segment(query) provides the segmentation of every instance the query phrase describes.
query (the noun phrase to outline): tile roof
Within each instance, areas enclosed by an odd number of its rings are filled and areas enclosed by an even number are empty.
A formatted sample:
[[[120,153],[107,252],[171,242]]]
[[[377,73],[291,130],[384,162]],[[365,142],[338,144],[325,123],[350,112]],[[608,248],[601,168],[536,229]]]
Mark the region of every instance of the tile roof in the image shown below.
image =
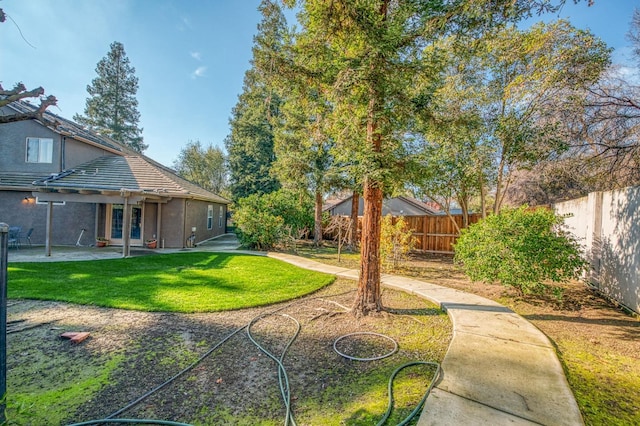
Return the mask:
[[[142,155],[129,155],[125,156],[109,155],[100,157],[78,166],[73,169],[56,174],[34,181],[33,185],[40,188],[61,189],[76,191],[116,191],[127,190],[132,192],[152,194],[165,197],[195,198],[227,204],[231,202],[180,177],[168,168]]]
[[[72,121],[45,110],[41,119],[33,118],[58,134],[64,135],[102,147],[115,154],[97,158],[72,169],[45,177],[41,174],[0,172],[0,189],[9,189],[32,190],[38,188],[65,189],[71,191],[119,191],[123,189],[140,193],[152,193],[158,196],[196,198],[226,204],[231,202],[180,177],[171,169],[139,153],[119,142],[88,129]],[[38,107],[21,100],[6,105],[21,115],[37,111]]]
[[[4,172],[0,172],[0,190],[12,189],[25,190],[29,191],[33,189],[32,184],[33,181],[42,177],[42,173],[36,173],[6,172],[2,171]]]
[[[136,153],[125,145],[115,140],[88,129],[72,121],[52,113],[47,110],[43,113],[42,120],[33,118],[40,121],[46,126],[56,133],[66,136],[80,138],[107,149],[125,154],[131,154]],[[19,100],[6,105],[21,114],[33,113],[37,111],[38,107],[26,101]]]

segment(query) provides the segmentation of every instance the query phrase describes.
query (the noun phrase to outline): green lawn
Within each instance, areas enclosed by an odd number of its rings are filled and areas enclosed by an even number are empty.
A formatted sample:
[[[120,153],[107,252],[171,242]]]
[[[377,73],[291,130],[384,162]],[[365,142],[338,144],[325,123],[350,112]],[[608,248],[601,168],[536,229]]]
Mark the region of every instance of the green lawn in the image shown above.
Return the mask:
[[[177,312],[212,312],[266,305],[295,298],[310,293],[335,281],[334,276],[306,270],[267,257],[237,254],[198,252],[147,256],[123,259],[77,262],[13,263],[8,266],[8,297],[63,301],[74,303],[135,310]]]

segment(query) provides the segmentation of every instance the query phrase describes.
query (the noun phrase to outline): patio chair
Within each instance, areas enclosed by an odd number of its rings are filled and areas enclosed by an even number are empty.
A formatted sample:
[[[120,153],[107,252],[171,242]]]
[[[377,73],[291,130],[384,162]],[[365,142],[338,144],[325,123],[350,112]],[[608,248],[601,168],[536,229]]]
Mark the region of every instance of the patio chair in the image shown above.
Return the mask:
[[[26,234],[24,236],[20,236],[19,239],[25,241],[29,246],[30,247],[32,246],[31,237],[32,234],[34,230],[34,228],[30,228]],[[22,241],[19,241],[20,245]]]
[[[18,249],[20,245],[20,238],[21,228],[19,227],[11,227],[9,228],[8,239],[8,247],[10,248],[12,247]]]

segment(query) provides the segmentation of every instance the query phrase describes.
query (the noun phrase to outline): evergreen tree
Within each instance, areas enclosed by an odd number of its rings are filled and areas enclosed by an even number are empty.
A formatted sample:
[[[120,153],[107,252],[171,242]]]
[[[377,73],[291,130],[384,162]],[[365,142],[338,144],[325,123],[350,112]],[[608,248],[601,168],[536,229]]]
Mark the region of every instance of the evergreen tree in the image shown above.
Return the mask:
[[[363,1],[308,0],[302,2],[299,22],[310,40],[316,40],[315,48],[317,52],[313,66],[318,70],[332,70],[335,77],[327,100],[332,103],[333,137],[345,163],[350,162],[349,175],[363,188],[364,212],[361,245],[361,261],[357,295],[353,307],[356,314],[382,310],[380,283],[380,246],[382,202],[384,195],[392,194],[408,177],[407,166],[411,158],[410,146],[406,139],[406,130],[414,105],[409,95],[409,89],[420,75],[429,74],[434,64],[422,60],[422,50],[438,39],[452,33],[480,34],[495,26],[514,21],[533,12],[553,9],[554,0],[467,0],[451,1],[373,0]]]
[[[143,143],[142,130],[138,126],[140,115],[137,109],[138,103],[136,97],[138,86],[138,80],[135,76],[135,68],[131,66],[122,44],[118,42],[112,42],[108,55],[98,62],[96,69],[98,75],[87,87],[87,91],[90,95],[86,101],[84,116],[76,114],[73,120],[124,144],[138,152],[143,152],[148,146]]]
[[[230,120],[231,132],[225,140],[228,155],[229,177],[229,188],[233,199],[237,200],[253,194],[266,194],[279,189],[280,185],[277,179],[271,173],[272,164],[275,160],[274,147],[274,130],[271,120],[278,115],[280,99],[269,86],[269,79],[274,70],[267,58],[272,57],[272,52],[280,50],[286,33],[286,21],[279,7],[271,1],[263,0],[259,8],[264,18],[258,26],[258,33],[254,39],[252,66],[245,74],[243,90],[234,109]]]
[[[226,182],[227,176],[224,152],[218,147],[211,146],[203,147],[200,141],[191,141],[180,152],[178,159],[174,161],[174,167],[177,173],[184,178],[210,191],[223,196],[226,191]]]

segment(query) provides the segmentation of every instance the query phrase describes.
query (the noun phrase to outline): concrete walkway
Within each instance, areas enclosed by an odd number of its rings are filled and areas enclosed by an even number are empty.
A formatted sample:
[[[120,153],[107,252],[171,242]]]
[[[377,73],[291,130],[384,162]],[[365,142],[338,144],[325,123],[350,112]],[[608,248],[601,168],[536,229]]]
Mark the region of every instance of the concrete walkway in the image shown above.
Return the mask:
[[[579,410],[553,346],[544,334],[527,321],[507,308],[491,300],[471,294],[413,279],[383,274],[382,284],[387,287],[408,292],[432,301],[446,311],[453,323],[453,337],[442,364],[443,376],[428,398],[417,425],[582,425],[583,421]],[[357,279],[358,271],[323,264],[295,256],[279,253],[269,253],[268,256],[305,268],[327,273],[350,279]]]
[[[527,321],[507,308],[491,300],[471,294],[413,279],[383,274],[382,285],[407,292],[430,300],[447,312],[453,323],[453,337],[442,364],[443,376],[428,398],[417,425],[583,425],[582,418],[553,346],[544,334]],[[9,262],[26,261],[49,261],[117,258],[122,255],[119,248],[99,248],[54,247],[51,257],[46,257],[42,247],[9,251]],[[349,279],[358,279],[358,271],[322,264],[308,259],[281,253],[268,253],[269,256],[304,268],[332,274]],[[239,246],[234,236],[228,234],[190,249],[158,250],[132,250],[132,255],[184,251],[235,251]]]

